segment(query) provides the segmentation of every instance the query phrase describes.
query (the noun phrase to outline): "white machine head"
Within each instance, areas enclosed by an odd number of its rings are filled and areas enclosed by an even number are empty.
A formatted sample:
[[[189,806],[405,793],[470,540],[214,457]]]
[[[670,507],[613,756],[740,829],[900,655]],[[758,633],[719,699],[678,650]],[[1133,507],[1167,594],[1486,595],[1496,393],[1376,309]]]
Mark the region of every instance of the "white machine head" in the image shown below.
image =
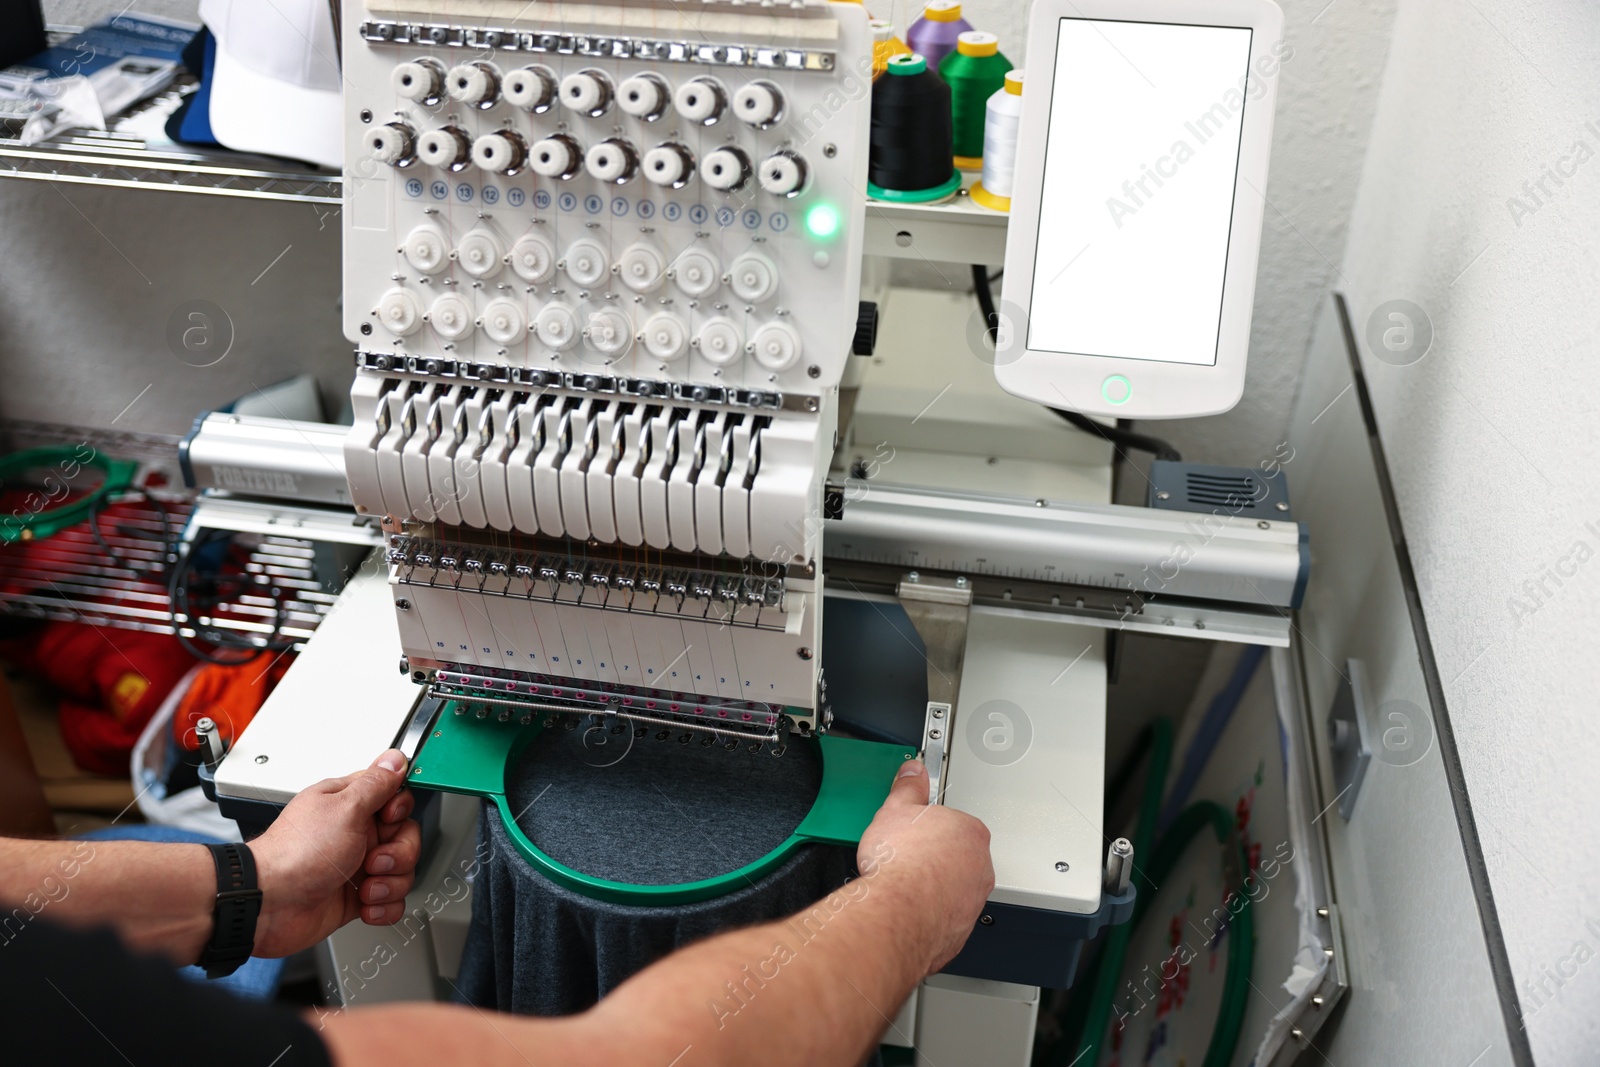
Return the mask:
[[[1271,0],[1035,0],[1029,27],[1029,88],[1024,97],[995,361],[997,381],[1008,392],[1044,404],[1093,414],[1135,418],[1191,417],[1225,412],[1239,400],[1244,381],[1278,71],[1284,56],[1281,9]]]

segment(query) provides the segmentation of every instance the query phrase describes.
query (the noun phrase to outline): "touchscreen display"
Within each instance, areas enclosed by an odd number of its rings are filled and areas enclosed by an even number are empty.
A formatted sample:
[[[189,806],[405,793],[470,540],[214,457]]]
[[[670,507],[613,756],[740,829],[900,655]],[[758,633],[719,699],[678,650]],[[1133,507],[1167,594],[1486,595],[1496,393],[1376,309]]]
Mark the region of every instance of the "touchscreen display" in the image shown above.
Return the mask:
[[[1161,24],[1067,18],[1059,20],[1026,347],[1040,351],[1215,366],[1244,110],[1250,105],[1247,77],[1252,32],[1249,28]]]

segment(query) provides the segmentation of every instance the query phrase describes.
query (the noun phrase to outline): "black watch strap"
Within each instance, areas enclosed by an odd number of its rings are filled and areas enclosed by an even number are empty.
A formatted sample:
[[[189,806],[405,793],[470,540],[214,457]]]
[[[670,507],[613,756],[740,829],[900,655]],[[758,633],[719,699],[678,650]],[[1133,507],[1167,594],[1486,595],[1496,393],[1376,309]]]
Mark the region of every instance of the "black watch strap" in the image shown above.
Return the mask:
[[[252,852],[242,843],[208,844],[216,869],[218,890],[214,910],[214,927],[212,936],[198,961],[210,980],[231,974],[251,956],[262,899]]]

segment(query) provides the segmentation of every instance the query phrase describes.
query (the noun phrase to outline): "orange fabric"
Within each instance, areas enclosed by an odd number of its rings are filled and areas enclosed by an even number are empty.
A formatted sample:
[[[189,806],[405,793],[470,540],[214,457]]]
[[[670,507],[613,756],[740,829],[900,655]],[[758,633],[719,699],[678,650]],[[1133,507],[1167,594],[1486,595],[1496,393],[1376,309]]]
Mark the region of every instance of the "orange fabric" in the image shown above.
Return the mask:
[[[247,662],[239,665],[206,665],[196,675],[189,689],[180,702],[173,719],[174,738],[181,747],[189,751],[197,751],[201,745],[194,726],[201,718],[209,717],[216,723],[221,738],[231,744],[244,731],[292,661],[293,655],[263,652]]]

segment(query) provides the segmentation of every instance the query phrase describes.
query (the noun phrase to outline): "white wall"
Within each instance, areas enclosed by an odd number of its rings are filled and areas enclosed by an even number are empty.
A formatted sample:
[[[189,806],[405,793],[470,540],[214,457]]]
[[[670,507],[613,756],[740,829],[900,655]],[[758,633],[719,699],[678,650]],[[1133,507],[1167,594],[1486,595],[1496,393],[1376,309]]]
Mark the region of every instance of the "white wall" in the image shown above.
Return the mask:
[[[1232,412],[1212,418],[1148,424],[1143,428],[1170,438],[1190,460],[1250,465],[1272,456],[1274,446],[1285,439],[1290,412],[1318,306],[1335,278],[1335,265],[1340,261],[1388,41],[1395,0],[1278,0],[1286,15],[1286,40],[1295,52],[1282,67],[1249,364],[1245,397]],[[1018,66],[1026,66],[1025,33],[1029,4],[1020,0],[963,0],[964,15],[975,27],[999,34],[1002,52]],[[922,9],[914,0],[866,0],[874,16],[891,18],[901,35]],[[938,275],[926,270],[919,277],[920,284],[943,285]]]
[[[1339,285],[1348,294],[1358,333],[1375,307],[1396,297],[1416,302],[1433,321],[1433,349],[1415,365],[1396,367],[1364,354],[1473,806],[1534,1052],[1545,1063],[1591,1062],[1600,1039],[1600,962],[1600,813],[1600,793],[1594,786],[1600,739],[1595,707],[1600,685],[1600,478],[1596,477],[1600,375],[1595,294],[1600,281],[1600,106],[1600,8],[1585,0],[1456,3],[1452,0],[1402,0]]]

